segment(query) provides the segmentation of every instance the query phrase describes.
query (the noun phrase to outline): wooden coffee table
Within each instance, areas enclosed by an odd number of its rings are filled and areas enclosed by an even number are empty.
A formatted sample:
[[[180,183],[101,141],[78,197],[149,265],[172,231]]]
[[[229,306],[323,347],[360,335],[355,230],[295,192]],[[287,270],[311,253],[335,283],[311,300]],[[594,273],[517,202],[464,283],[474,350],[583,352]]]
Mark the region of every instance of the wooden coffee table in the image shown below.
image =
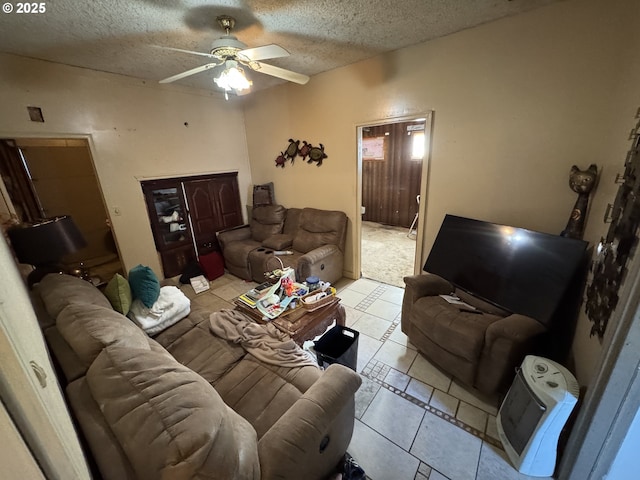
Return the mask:
[[[337,325],[345,326],[346,313],[344,308],[340,303],[340,299],[335,296],[335,301],[314,311],[309,311],[300,306],[291,311],[288,311],[271,321],[278,329],[288,334],[298,345],[302,345],[304,341],[311,340],[325,332],[328,327],[335,321]],[[256,309],[252,309],[237,300],[235,303],[235,309],[245,314],[258,323],[266,324],[268,321],[263,320],[262,315]]]

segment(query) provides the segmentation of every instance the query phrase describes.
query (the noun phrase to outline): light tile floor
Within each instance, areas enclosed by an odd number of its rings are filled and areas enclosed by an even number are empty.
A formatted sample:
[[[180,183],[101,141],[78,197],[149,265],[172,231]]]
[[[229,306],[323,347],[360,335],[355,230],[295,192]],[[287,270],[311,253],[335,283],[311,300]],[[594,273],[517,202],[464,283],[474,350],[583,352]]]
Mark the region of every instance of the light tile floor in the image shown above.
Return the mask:
[[[362,385],[356,395],[356,421],[349,452],[365,471],[370,480],[521,480],[533,478],[519,473],[509,463],[497,437],[496,420],[499,399],[485,397],[463,386],[422,357],[400,329],[400,317],[403,289],[367,279],[351,280],[343,279],[335,286],[347,313],[347,326],[359,331],[357,371],[362,376]],[[214,309],[231,308],[233,299],[256,284],[226,274],[212,283],[209,291],[196,295],[190,287],[183,287],[183,291],[197,304]]]

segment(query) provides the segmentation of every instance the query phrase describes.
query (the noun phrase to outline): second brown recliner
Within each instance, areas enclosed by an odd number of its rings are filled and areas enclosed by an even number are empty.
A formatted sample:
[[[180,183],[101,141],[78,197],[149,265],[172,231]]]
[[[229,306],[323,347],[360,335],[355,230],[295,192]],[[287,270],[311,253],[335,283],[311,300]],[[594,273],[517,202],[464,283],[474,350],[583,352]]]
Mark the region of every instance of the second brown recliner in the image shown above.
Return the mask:
[[[310,276],[316,276],[325,281],[334,283],[343,276],[344,254],[346,240],[347,216],[342,212],[308,208],[288,208],[278,205],[271,205],[253,208],[251,224],[218,233],[218,238],[228,271],[241,278],[258,282],[265,281],[264,272],[280,266],[280,262],[274,259],[274,251],[287,250],[293,254],[277,256],[284,266],[295,268],[297,280],[303,281]]]

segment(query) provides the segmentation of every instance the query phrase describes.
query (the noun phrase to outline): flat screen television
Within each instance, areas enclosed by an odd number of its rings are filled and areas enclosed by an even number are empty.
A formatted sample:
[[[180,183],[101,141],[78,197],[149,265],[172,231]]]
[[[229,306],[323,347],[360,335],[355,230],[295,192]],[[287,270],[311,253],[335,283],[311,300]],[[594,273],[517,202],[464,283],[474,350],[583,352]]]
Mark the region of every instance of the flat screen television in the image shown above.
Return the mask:
[[[462,290],[511,312],[529,316],[548,326],[576,277],[584,268],[588,242],[504,225],[495,224],[447,214],[444,220],[423,269],[444,278]]]

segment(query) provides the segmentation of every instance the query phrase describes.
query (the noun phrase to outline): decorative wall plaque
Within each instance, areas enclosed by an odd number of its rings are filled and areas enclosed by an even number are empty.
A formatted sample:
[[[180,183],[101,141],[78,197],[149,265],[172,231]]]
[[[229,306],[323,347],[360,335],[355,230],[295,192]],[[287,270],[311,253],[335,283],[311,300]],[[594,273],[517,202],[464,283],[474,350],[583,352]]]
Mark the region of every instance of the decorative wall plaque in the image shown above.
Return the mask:
[[[618,291],[626,276],[628,260],[634,255],[638,244],[638,229],[640,225],[640,108],[636,115],[638,122],[631,132],[632,147],[626,156],[624,174],[616,176],[616,183],[620,184],[614,203],[609,205],[605,214],[604,221],[610,224],[606,237],[602,239],[595,252],[592,267],[591,281],[586,290],[586,314],[593,323],[590,336],[596,335],[602,339],[611,316],[618,302]]]

